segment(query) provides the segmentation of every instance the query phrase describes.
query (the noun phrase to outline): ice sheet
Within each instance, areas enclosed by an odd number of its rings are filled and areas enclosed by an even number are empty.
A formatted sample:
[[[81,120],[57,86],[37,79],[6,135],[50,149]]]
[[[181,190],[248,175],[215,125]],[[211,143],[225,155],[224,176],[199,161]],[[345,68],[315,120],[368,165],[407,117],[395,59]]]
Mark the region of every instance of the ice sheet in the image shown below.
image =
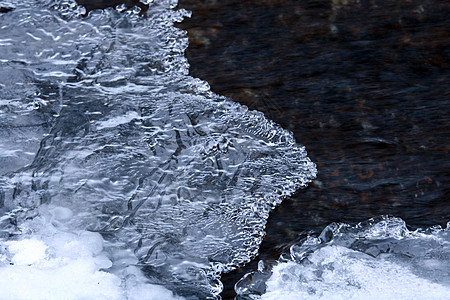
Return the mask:
[[[220,274],[249,261],[257,253],[269,211],[285,197],[308,183],[316,174],[315,165],[308,159],[304,147],[297,145],[292,134],[265,118],[262,113],[253,111],[211,92],[207,83],[188,76],[188,64],[183,54],[187,44],[186,33],[174,27],[174,23],[189,15],[185,10],[174,10],[177,1],[152,1],[146,17],[139,16],[138,11],[96,10],[83,19],[84,10],[71,1],[28,1],[14,3],[15,9],[0,16],[0,83],[0,120],[2,128],[0,136],[0,213],[4,213],[0,227],[0,239],[5,242],[17,241],[26,250],[26,243],[40,243],[40,247],[52,247],[54,237],[40,238],[42,232],[51,231],[56,221],[68,235],[93,231],[102,237],[106,259],[111,260],[111,267],[94,268],[97,254],[88,255],[83,274],[104,279],[104,286],[113,286],[123,270],[134,266],[145,275],[148,283],[164,286],[180,295],[196,295],[201,298],[221,292]],[[68,266],[62,265],[53,270],[54,275],[81,264],[79,258],[74,256]],[[31,226],[29,222],[48,214],[53,216],[40,227]],[[32,280],[44,277],[42,269],[35,269]],[[15,272],[19,266],[2,268],[2,273]],[[42,260],[54,264],[54,258],[37,259],[38,265]],[[114,253],[133,253],[128,259]],[[49,205],[56,208],[49,213],[45,208]]]

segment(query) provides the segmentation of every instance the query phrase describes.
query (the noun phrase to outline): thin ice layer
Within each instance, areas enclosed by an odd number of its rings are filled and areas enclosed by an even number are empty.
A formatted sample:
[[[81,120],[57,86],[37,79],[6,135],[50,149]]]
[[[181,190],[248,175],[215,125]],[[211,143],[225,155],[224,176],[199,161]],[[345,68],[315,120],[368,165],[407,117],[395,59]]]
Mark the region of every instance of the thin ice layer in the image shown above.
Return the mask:
[[[450,228],[442,229],[437,227],[426,230],[409,231],[401,218],[383,217],[353,226],[345,224],[333,224],[327,227],[318,238],[309,237],[299,244],[292,246],[290,255],[283,256],[270,272],[261,268],[258,272],[246,275],[236,286],[237,293],[244,297],[256,299],[290,299],[438,299],[448,299],[450,292]]]
[[[205,296],[220,293],[219,274],[248,261],[256,254],[264,233],[264,227],[271,208],[297,189],[305,186],[315,175],[315,165],[309,160],[303,147],[297,145],[292,135],[258,113],[211,93],[206,83],[188,76],[188,65],[183,55],[187,42],[185,33],[172,25],[188,14],[184,10],[174,11],[175,1],[152,1],[146,19],[132,11],[120,12],[116,10],[94,11],[86,18],[81,17],[82,10],[72,2],[28,0],[16,4],[14,10],[0,16],[0,62],[2,70],[10,70],[0,74],[3,84],[0,88],[0,117],[2,129],[0,159],[5,162],[0,169],[0,209],[14,211],[3,219],[0,235],[7,239],[14,233],[17,239],[32,239],[38,232],[27,225],[30,219],[41,217],[43,203],[69,210],[71,216],[58,221],[71,231],[90,231],[100,233],[105,240],[112,266],[110,272],[119,273],[128,266],[112,254],[117,250],[131,250],[137,260],[132,263],[145,272],[150,282],[164,285],[180,294]]]

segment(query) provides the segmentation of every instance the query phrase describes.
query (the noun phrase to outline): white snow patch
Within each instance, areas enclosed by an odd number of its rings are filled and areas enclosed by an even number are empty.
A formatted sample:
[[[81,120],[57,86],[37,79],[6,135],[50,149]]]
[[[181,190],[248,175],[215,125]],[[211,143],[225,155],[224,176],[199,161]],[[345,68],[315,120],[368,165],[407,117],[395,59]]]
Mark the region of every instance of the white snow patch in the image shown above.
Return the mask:
[[[138,261],[130,249],[118,249],[117,253],[110,255],[110,251],[105,251],[103,238],[99,233],[84,231],[71,231],[59,221],[69,219],[73,214],[69,208],[42,205],[39,210],[40,216],[22,223],[22,231],[27,233],[18,236],[16,240],[0,241],[0,300],[83,300],[98,299],[119,300],[126,299],[131,300],[184,299],[173,295],[173,293],[162,286],[150,284],[140,269],[132,265]],[[112,259],[122,258],[124,267],[111,274],[108,270],[113,264]]]
[[[120,287],[121,280],[116,276],[98,269],[109,264],[101,258],[95,257],[93,253],[78,240],[69,235],[62,237],[58,236],[56,240],[50,241],[57,247],[52,247],[43,241],[34,238],[5,242],[6,250],[13,255],[10,264],[0,269],[0,299],[111,299],[121,299],[122,293]]]

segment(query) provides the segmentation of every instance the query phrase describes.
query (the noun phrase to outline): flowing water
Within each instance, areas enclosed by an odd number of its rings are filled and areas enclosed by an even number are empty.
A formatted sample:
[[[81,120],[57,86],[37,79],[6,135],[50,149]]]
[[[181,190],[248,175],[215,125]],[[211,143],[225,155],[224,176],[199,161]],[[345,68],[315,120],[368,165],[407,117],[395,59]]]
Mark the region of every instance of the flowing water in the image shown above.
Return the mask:
[[[177,0],[144,1],[138,8],[130,4],[89,12],[72,1],[28,0],[0,2],[0,299],[157,299],[218,297],[224,288],[220,279],[223,274],[241,267],[256,257],[265,234],[265,227],[271,209],[316,178],[316,168],[292,134],[260,113],[212,92],[207,82],[189,76],[189,64],[183,53],[188,45],[186,32],[174,26],[191,13],[177,7]],[[284,254],[272,269],[261,262],[257,273],[248,274],[235,286],[239,297],[311,296],[324,297],[332,293],[338,297],[374,295],[383,287],[370,289],[373,281],[360,279],[362,272],[373,274],[395,289],[405,277],[408,283],[393,296],[406,298],[418,292],[409,287],[420,284],[423,294],[437,299],[447,294],[449,289],[448,275],[449,251],[448,229],[434,227],[424,231],[409,231],[400,219],[382,218],[354,227],[343,224],[330,224],[318,238],[311,234],[291,247],[290,255]],[[402,275],[393,281],[392,272]],[[366,140],[379,145],[379,140]]]

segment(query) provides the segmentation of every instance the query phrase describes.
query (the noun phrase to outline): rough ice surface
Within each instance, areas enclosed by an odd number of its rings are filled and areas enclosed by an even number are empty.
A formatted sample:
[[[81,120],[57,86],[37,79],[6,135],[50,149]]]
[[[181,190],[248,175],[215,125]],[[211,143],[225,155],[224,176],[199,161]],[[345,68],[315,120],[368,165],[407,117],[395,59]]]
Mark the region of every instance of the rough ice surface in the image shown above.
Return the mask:
[[[103,295],[109,299],[141,297],[159,289],[163,293],[200,297],[216,295],[221,291],[220,274],[249,261],[257,253],[269,211],[285,197],[308,183],[316,175],[315,165],[309,160],[303,147],[297,145],[292,135],[258,113],[213,93],[207,83],[188,76],[188,64],[183,54],[187,44],[186,34],[172,25],[190,14],[183,10],[175,10],[177,3],[169,0],[151,1],[147,17],[139,17],[138,10],[124,11],[112,9],[91,12],[87,18],[80,17],[85,12],[72,1],[28,0],[7,2],[14,10],[0,15],[0,239],[2,252],[0,271],[2,279],[15,275],[18,285],[2,283],[2,295],[11,295],[10,299],[28,299],[26,293],[42,285],[46,275],[54,284],[41,289],[42,293],[52,290],[56,292],[58,279],[76,270],[80,275],[71,282],[72,299],[84,298],[86,294],[77,294],[77,287],[87,285],[80,292]],[[31,255],[27,252],[31,244],[40,250]],[[16,290],[26,280],[29,290]],[[98,281],[100,286],[90,289],[92,283]]]
[[[353,226],[346,224],[331,224],[317,237],[310,236],[298,244],[291,247],[290,254],[282,255],[279,261],[271,270],[263,268],[245,275],[236,285],[235,289],[242,299],[410,299],[450,299],[450,222],[445,229],[435,227],[424,230],[409,231],[402,220],[394,217],[381,217]]]

